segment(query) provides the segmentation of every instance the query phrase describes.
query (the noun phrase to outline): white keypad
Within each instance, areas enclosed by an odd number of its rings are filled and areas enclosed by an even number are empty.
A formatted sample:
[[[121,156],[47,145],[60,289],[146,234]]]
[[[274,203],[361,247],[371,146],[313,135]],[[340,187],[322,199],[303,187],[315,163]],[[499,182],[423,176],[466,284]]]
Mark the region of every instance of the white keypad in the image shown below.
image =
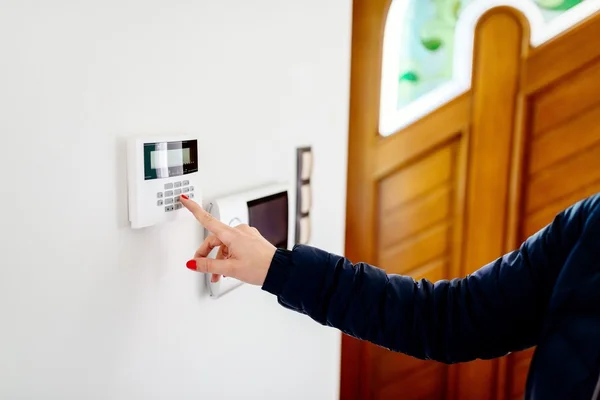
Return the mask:
[[[180,202],[179,196],[183,193],[187,194],[189,198],[194,198],[194,192],[193,194],[194,187],[190,185],[189,179],[181,181],[171,182],[164,184],[165,192],[157,192],[157,206],[165,206],[165,212],[168,212],[181,209],[184,207]]]

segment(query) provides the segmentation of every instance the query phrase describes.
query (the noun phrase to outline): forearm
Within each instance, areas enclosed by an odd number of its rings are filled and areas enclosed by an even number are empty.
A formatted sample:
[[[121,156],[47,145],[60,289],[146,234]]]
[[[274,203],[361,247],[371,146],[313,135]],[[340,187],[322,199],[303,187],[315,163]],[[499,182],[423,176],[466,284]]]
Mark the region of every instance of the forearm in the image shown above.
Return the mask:
[[[451,363],[499,356],[518,347],[514,326],[504,324],[506,316],[503,309],[511,300],[503,297],[497,292],[486,292],[482,287],[487,279],[493,279],[494,269],[500,267],[500,262],[486,267],[480,274],[461,279],[434,283],[424,280],[417,282],[406,276],[388,275],[381,269],[362,263],[354,265],[345,258],[304,246],[297,246],[293,252],[278,250],[263,289],[277,295],[281,304],[309,316],[320,323],[334,327],[352,336],[419,358]],[[521,334],[527,327],[523,324],[533,324],[530,318],[519,320]],[[518,297],[513,297],[512,302],[525,311],[526,305],[518,305]],[[522,340],[520,347],[527,347],[530,343]]]
[[[508,352],[519,350],[536,345],[556,279],[580,236],[591,208],[600,202],[600,196],[594,196],[571,207],[558,215],[551,224],[525,241],[520,249],[505,255],[464,278],[434,283],[424,280],[417,282],[406,276],[388,275],[381,269],[362,263],[354,265],[347,259],[308,246],[298,246],[292,251],[277,250],[263,288],[276,295],[282,305],[308,315],[320,323],[335,327],[348,334],[415,357],[450,363],[502,356]]]

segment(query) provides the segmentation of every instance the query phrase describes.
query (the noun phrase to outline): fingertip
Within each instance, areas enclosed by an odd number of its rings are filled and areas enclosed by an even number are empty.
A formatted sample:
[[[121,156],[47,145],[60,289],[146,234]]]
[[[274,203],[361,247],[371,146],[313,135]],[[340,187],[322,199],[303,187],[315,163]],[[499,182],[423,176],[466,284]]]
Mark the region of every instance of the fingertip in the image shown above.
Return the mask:
[[[197,271],[197,265],[196,260],[189,260],[188,262],[187,260],[186,267],[189,269],[195,271]]]

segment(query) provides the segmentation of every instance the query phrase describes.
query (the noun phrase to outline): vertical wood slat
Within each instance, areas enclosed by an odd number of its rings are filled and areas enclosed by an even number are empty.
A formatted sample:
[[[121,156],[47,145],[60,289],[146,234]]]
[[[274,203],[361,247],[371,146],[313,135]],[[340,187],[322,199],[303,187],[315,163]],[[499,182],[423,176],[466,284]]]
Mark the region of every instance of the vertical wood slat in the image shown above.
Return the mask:
[[[352,69],[351,74],[347,182],[345,255],[355,261],[373,261],[376,239],[375,235],[368,235],[365,239],[365,231],[374,232],[375,214],[375,184],[371,179],[373,147],[373,138],[378,134],[380,86],[383,32],[387,13],[391,0],[353,1]],[[340,395],[343,400],[369,400],[371,396],[369,378],[370,362],[363,343],[346,335],[342,335],[342,345]]]
[[[519,94],[522,70],[522,56],[528,47],[525,35],[523,20],[509,8],[499,8],[483,16],[478,25],[474,50],[474,70],[472,93],[472,121],[470,134],[465,223],[464,228],[463,275],[474,271],[504,253],[506,245],[512,156],[512,137],[519,104]],[[455,399],[467,400],[487,398],[497,390],[498,360],[492,361],[476,361],[458,366]]]

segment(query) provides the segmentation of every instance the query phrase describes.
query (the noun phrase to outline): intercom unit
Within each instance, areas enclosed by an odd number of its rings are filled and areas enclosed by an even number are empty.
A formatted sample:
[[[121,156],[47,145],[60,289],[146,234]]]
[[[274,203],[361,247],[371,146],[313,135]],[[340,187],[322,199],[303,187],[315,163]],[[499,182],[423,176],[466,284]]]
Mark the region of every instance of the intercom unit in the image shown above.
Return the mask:
[[[294,214],[290,212],[289,191],[289,186],[285,184],[274,184],[219,198],[211,199],[204,202],[204,208],[216,218],[228,225],[234,227],[241,224],[246,224],[257,229],[268,241],[278,248],[291,248],[292,227],[293,223],[289,217]],[[206,274],[206,281],[211,297],[217,298],[241,285],[242,282],[230,277],[222,277],[218,282],[211,282],[211,274]],[[214,249],[208,257],[215,257],[218,249]]]

